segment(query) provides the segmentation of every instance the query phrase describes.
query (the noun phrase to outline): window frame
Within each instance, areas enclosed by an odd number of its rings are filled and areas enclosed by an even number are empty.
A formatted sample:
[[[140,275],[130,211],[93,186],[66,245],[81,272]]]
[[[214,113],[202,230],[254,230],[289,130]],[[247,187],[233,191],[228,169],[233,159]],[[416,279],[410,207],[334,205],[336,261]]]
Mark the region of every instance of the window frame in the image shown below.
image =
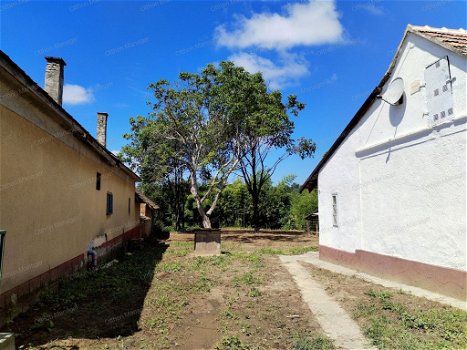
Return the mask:
[[[339,227],[338,212],[338,193],[332,193],[331,197],[332,213],[332,223],[333,227]]]
[[[109,216],[113,214],[113,193],[111,192],[107,192],[106,209],[106,215]]]

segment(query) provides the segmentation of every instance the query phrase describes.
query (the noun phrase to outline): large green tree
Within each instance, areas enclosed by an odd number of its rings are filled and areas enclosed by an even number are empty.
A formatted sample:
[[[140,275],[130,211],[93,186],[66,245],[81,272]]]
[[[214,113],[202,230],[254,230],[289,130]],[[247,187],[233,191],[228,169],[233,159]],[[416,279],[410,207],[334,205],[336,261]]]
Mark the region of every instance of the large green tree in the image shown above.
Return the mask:
[[[219,69],[210,64],[200,73],[180,73],[178,82],[171,84],[164,79],[150,85],[156,102],[149,102],[153,110],[148,117],[130,118],[132,133],[125,136],[132,142],[122,150],[126,155],[126,161],[146,179],[152,181],[161,176],[174,175],[176,171],[188,174],[191,194],[195,201],[204,228],[211,228],[210,216],[215,209],[221,192],[227,184],[228,177],[237,167],[242,153],[237,116],[229,110],[230,106],[226,101],[226,89],[222,88],[223,82],[228,80],[227,75],[234,76],[239,69],[228,63],[222,62]],[[206,189],[203,193],[199,190],[201,185]],[[206,203],[211,204],[207,208]]]
[[[268,91],[261,73],[252,74],[230,62],[221,62],[218,66],[208,65],[199,73],[180,73],[178,81],[172,84],[164,79],[150,85],[156,101],[149,102],[153,110],[148,117],[131,118],[132,133],[125,136],[132,142],[123,149],[127,160],[142,176],[143,180],[154,181],[161,176],[174,176],[175,170],[179,171],[179,179],[186,173],[190,184],[190,191],[196,203],[203,227],[211,228],[210,218],[217,205],[220,195],[227,184],[229,176],[236,170],[240,169],[252,199],[254,227],[259,228],[259,205],[262,188],[274,172],[277,166],[285,157],[297,152],[303,157],[313,155],[315,144],[309,140],[301,139],[297,141],[292,137],[294,125],[288,115],[297,115],[305,106],[294,96],[289,96],[284,104],[280,91]],[[276,160],[267,159],[272,149],[282,149],[284,153]]]
[[[263,188],[271,178],[280,163],[288,157],[297,153],[302,159],[313,156],[316,148],[315,143],[311,140],[303,138],[295,139],[293,135],[295,126],[291,116],[298,116],[299,112],[305,108],[304,104],[298,101],[296,95],[289,95],[284,104],[282,95],[280,91],[268,91],[261,74],[248,75],[247,85],[248,89],[244,95],[235,95],[231,97],[240,107],[240,114],[242,118],[242,149],[243,153],[239,164],[244,180],[252,199],[253,219],[253,226],[257,229],[261,227],[260,216],[261,197]]]

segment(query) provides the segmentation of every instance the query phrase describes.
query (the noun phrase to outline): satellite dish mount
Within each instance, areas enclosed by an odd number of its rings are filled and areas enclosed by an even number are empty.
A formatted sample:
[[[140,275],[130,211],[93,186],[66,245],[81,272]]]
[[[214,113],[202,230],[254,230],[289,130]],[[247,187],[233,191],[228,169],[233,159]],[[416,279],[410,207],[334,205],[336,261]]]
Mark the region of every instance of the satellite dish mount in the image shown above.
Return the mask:
[[[403,103],[404,101],[404,82],[402,78],[398,77],[391,82],[386,90],[383,95],[379,95],[376,97],[381,99],[385,102],[393,106],[399,105]]]

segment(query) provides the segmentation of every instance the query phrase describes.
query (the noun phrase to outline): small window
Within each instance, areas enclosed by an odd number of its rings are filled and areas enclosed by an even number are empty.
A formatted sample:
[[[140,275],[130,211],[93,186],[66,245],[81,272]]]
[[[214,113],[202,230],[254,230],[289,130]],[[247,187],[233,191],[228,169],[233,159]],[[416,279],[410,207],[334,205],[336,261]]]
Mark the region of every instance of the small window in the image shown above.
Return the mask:
[[[101,188],[101,173],[97,172],[96,177],[96,190],[100,190]]]
[[[128,198],[128,213],[130,216],[131,212],[131,198]]]
[[[113,212],[113,194],[111,192],[107,192],[107,200],[106,211],[106,215],[111,215]]]
[[[337,199],[337,194],[333,194],[332,197],[332,219],[333,225],[334,227],[338,227],[338,216]]]

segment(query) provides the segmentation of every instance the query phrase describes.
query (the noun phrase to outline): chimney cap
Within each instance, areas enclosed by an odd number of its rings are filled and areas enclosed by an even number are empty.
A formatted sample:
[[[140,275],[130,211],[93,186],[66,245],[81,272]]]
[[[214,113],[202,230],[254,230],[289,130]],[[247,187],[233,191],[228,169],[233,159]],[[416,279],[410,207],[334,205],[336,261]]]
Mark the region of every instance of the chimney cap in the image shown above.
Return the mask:
[[[98,115],[103,115],[108,116],[108,113],[106,112],[97,112]]]
[[[45,58],[47,62],[58,63],[63,65],[64,67],[66,64],[66,62],[62,59],[64,58],[50,56],[46,56]]]

